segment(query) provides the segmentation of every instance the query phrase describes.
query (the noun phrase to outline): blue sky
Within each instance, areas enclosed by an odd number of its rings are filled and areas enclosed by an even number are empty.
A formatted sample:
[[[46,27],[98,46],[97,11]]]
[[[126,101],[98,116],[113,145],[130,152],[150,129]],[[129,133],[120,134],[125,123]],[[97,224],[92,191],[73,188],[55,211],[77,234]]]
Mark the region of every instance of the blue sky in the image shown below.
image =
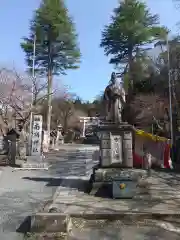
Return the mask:
[[[85,0],[66,0],[70,13],[74,19],[79,37],[79,41],[82,55],[82,62],[79,70],[69,71],[67,76],[61,76],[56,79],[56,81],[64,80],[64,83],[70,86],[71,91],[77,93],[83,100],[91,100],[101,92],[109,81],[110,75],[114,67],[108,64],[108,58],[104,56],[103,49],[99,48],[99,46],[101,35],[101,31],[104,25],[108,23],[112,10],[117,4],[117,0],[99,0],[97,1],[93,0],[89,1]],[[0,64],[3,66],[10,66],[15,65],[18,70],[25,70],[24,55],[19,44],[22,36],[28,36],[28,31],[29,21],[32,17],[32,13],[39,5],[40,0],[1,0],[0,17],[1,40],[0,49]],[[178,11],[176,8],[175,0],[146,0],[152,12],[160,15],[161,24],[165,25],[175,33],[177,29],[176,26],[177,21],[180,21],[180,7]]]

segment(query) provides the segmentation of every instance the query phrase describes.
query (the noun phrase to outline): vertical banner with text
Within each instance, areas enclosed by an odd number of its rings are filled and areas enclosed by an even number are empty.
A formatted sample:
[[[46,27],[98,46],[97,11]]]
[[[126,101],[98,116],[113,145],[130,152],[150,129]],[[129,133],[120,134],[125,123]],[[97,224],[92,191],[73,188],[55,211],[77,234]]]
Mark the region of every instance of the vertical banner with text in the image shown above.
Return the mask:
[[[42,145],[42,115],[34,115],[33,118],[32,136],[32,142],[31,155],[34,156],[39,156],[41,155]]]

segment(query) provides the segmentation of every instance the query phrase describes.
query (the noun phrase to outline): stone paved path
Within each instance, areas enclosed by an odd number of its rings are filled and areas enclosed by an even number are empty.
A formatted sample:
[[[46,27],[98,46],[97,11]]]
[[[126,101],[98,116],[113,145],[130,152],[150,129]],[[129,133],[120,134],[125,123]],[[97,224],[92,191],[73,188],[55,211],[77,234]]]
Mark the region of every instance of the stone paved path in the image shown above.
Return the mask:
[[[157,173],[153,173],[154,176],[149,179],[150,184],[149,195],[143,195],[133,200],[121,200],[105,199],[98,197],[91,196],[80,191],[78,189],[81,184],[81,190],[86,181],[86,178],[76,180],[76,178],[69,180],[64,180],[64,182],[59,188],[53,203],[53,208],[57,208],[57,211],[61,212],[72,213],[105,213],[103,214],[112,213],[116,213],[124,211],[148,212],[161,213],[165,212],[171,214],[175,214],[179,212],[180,206],[180,186],[176,184],[172,186],[173,181],[168,174],[163,174],[163,180],[159,177],[155,178]]]
[[[79,164],[76,159],[76,162],[72,161],[70,170],[66,176],[62,176],[59,180],[60,185],[57,190],[52,203],[49,208],[53,211],[70,214],[117,214],[123,211],[135,212],[139,213],[140,212],[157,213],[161,214],[168,213],[173,215],[178,213],[180,206],[180,174],[160,172],[152,171],[152,175],[148,180],[149,189],[148,194],[143,195],[133,200],[119,200],[105,199],[88,195],[83,191],[88,180],[88,176],[82,176],[75,174],[72,170]],[[97,221],[94,222],[94,226],[86,221],[82,224],[83,220],[82,218],[80,224],[72,223],[71,239],[87,240],[94,239],[134,239],[132,240],[141,239],[173,239],[180,239],[180,225],[177,227],[172,224],[172,222],[166,222],[156,221],[150,226],[146,224],[146,218],[143,220],[145,224],[140,226],[136,225],[125,225],[118,228],[117,225],[113,227],[107,223],[104,228],[98,226]],[[59,173],[62,173],[64,168],[64,161],[62,161],[58,168]],[[74,150],[71,150],[68,155],[75,154]],[[58,183],[58,178],[56,180]]]
[[[122,222],[116,223],[118,222],[114,222],[110,221],[112,222],[107,222],[104,224],[98,225],[97,222],[91,223],[81,223],[81,226],[75,227],[78,224],[74,222],[72,230],[68,239],[72,239],[85,240],[105,240],[103,239],[110,240],[164,240],[170,240],[168,239],[178,240],[180,236],[178,232],[166,230],[163,224],[163,223],[154,222],[154,226],[150,225],[149,226],[145,224],[143,225],[138,225],[137,223],[126,225]]]
[[[152,171],[151,177],[149,177],[148,182],[149,189],[148,194],[144,194],[140,196],[133,200],[116,200],[91,196],[83,192],[87,183],[89,179],[89,175],[85,175],[85,168],[82,163],[79,157],[77,152],[71,149],[68,154],[64,152],[66,156],[64,156],[62,161],[59,161],[57,171],[60,175],[54,181],[59,186],[56,192],[53,203],[52,202],[52,207],[57,209],[58,212],[75,213],[79,212],[84,213],[111,213],[120,211],[152,212],[156,212],[163,213],[165,212],[175,214],[180,208],[180,174],[172,173],[160,172]],[[68,160],[69,156],[74,155],[74,159]],[[86,161],[87,159],[87,152],[86,154]],[[58,154],[61,155],[60,151]]]
[[[44,206],[44,204],[51,200],[56,190],[59,185],[59,177],[68,176],[69,171],[77,176],[82,175],[86,175],[86,168],[82,166],[82,164],[77,165],[72,168],[72,164],[71,160],[73,160],[73,154],[68,154],[69,145],[62,151],[58,152],[52,152],[46,159],[52,166],[48,171],[44,171],[38,170],[34,171],[28,170],[30,171],[13,171],[13,169],[9,167],[4,167],[0,168],[0,239],[3,240],[9,239],[13,240],[16,239],[21,240],[20,236],[15,232],[27,216],[32,214],[42,207]],[[91,157],[87,153],[83,154],[79,154],[82,162],[87,156]],[[77,150],[77,146],[70,146],[71,150],[73,148]],[[64,155],[61,153],[64,151]]]
[[[27,216],[33,212],[37,211],[44,203],[51,199],[55,189],[46,187],[46,183],[42,182],[36,183],[38,182],[31,182],[25,178],[31,177],[35,177],[39,176],[44,177],[49,177],[49,174],[46,172],[42,172],[38,171],[34,172],[30,171],[16,171],[12,172],[12,168],[6,166],[3,171],[0,177],[0,232],[15,232],[18,227]]]
[[[10,239],[20,239],[14,233],[18,226],[27,215],[32,213],[44,202],[51,198],[56,188],[58,188],[49,209],[55,208],[57,212],[74,213],[117,213],[125,210],[132,211],[162,212],[177,213],[180,206],[180,194],[179,190],[180,174],[161,173],[153,171],[151,179],[149,177],[150,187],[149,194],[146,199],[128,200],[130,201],[105,199],[98,197],[94,197],[84,193],[89,177],[90,172],[89,170],[93,164],[90,160],[92,156],[92,151],[96,150],[92,146],[91,149],[84,146],[64,146],[59,151],[48,154],[48,161],[52,166],[48,172],[34,171],[12,172],[12,168],[6,168],[0,176],[0,240],[9,239],[11,233]],[[79,229],[74,226],[73,236],[69,239],[81,239],[86,240],[95,239],[129,239],[129,233],[131,233],[131,239],[180,239],[178,229],[171,229],[172,233],[169,226],[166,234],[166,226],[153,226],[155,227],[144,226],[139,229],[135,226],[124,227],[118,230],[107,226],[107,230],[93,227],[88,225],[83,228],[80,235]],[[122,236],[118,236],[120,230]],[[132,238],[137,235],[140,238]],[[86,238],[83,238],[86,231]],[[80,238],[75,238],[79,234]],[[92,229],[94,236],[91,235]],[[159,237],[155,237],[159,234]]]

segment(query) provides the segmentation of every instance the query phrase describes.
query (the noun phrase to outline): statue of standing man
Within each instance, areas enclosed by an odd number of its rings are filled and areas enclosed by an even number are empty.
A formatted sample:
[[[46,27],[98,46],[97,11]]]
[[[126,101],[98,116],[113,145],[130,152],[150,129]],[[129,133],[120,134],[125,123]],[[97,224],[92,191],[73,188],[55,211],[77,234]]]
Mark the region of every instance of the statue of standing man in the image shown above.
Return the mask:
[[[123,87],[118,83],[116,74],[114,71],[111,75],[110,83],[109,84],[106,88],[104,92],[104,98],[106,106],[106,116],[107,120],[116,124],[118,124],[122,122],[122,112],[125,102],[125,92]]]

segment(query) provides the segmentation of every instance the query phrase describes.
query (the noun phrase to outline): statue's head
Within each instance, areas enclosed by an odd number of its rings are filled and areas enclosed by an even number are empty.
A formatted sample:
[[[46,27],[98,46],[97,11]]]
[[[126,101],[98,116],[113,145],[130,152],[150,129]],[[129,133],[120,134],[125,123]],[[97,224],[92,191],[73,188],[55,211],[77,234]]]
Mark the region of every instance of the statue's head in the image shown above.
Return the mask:
[[[117,73],[113,72],[112,71],[110,83],[111,82],[113,85],[116,81],[116,77],[117,79],[116,74]]]

